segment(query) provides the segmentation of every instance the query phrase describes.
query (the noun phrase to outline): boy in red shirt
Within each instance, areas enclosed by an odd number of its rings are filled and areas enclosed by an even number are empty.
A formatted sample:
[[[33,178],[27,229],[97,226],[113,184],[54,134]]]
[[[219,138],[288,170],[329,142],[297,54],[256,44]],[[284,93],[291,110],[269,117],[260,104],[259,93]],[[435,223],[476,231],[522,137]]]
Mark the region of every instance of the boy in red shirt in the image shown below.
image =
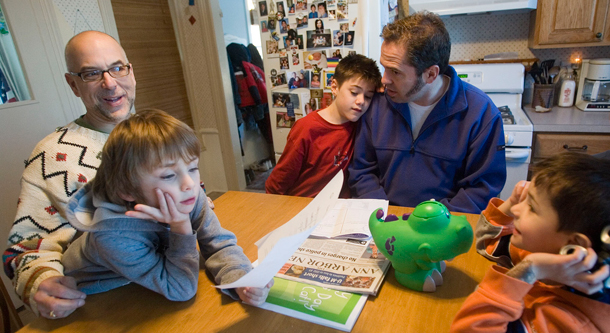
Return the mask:
[[[368,109],[372,98],[376,90],[381,87],[381,75],[375,61],[361,55],[351,55],[341,60],[336,67],[331,87],[335,100],[331,105],[324,109],[313,112],[295,123],[288,136],[286,145],[278,163],[266,181],[266,193],[313,197],[326,185],[339,170],[347,171],[347,167],[351,159],[353,151],[353,142],[356,123]],[[340,197],[349,197],[349,188],[344,184]]]
[[[610,332],[610,290],[608,286],[610,247],[610,161],[576,153],[565,153],[553,156],[535,165],[533,181],[517,184],[510,198],[504,202],[498,198],[493,198],[483,212],[476,229],[476,245],[479,253],[501,266],[492,266],[473,294],[468,297],[453,322],[450,332]],[[576,245],[582,247],[580,251],[560,256],[560,250],[567,245]]]

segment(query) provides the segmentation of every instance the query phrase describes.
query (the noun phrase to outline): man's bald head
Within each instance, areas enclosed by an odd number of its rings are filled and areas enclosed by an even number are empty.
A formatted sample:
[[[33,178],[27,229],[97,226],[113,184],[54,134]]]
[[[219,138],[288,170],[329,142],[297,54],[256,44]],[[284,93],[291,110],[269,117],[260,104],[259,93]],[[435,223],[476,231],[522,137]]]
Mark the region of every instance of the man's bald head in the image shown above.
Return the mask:
[[[68,42],[65,48],[65,60],[68,71],[75,72],[79,72],[82,64],[81,61],[81,56],[86,49],[96,45],[100,47],[108,46],[113,47],[118,47],[126,63],[128,63],[127,57],[124,51],[116,39],[105,33],[99,31],[89,30],[80,33],[72,37]]]
[[[135,88],[136,84],[132,65],[128,61],[125,51],[114,38],[104,33],[96,31],[85,31],[74,36],[67,44],[65,50],[65,55],[68,72],[64,76],[73,93],[82,100],[87,111],[83,119],[93,128],[109,133],[115,125],[128,117],[135,101]],[[89,75],[95,73],[100,80],[84,80],[82,75]],[[121,68],[123,75],[117,75]]]

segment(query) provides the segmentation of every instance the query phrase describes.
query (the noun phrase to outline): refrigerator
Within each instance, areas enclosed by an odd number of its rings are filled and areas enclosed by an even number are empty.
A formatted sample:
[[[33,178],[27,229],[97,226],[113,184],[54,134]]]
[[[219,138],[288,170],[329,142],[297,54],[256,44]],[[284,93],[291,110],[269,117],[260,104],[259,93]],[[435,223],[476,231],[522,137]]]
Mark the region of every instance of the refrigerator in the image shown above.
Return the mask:
[[[335,68],[340,59],[352,53],[362,54],[376,60],[379,66],[382,27],[396,18],[398,11],[398,0],[330,0],[322,1],[300,0],[256,0],[258,20],[260,30],[274,149],[276,163],[284,150],[288,133],[296,121],[313,111],[328,106],[333,100],[330,85]]]

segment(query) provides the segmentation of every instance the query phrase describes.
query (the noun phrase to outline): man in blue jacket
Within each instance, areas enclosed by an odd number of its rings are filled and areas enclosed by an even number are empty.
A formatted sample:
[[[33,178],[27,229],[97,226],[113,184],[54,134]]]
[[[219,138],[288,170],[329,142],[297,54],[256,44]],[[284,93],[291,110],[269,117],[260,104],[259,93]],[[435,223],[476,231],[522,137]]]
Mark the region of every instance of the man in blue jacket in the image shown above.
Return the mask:
[[[452,67],[448,65],[451,45],[449,35],[441,19],[433,13],[417,13],[384,27],[380,63],[386,68],[382,81],[385,87],[385,94],[377,94],[371,103],[369,110],[363,117],[356,135],[354,155],[349,171],[349,184],[354,197],[387,199],[394,205],[414,207],[422,201],[434,199],[443,203],[452,211],[480,213],[490,199],[500,193],[506,180],[506,167],[502,121],[500,113],[489,97],[475,87],[460,80]]]

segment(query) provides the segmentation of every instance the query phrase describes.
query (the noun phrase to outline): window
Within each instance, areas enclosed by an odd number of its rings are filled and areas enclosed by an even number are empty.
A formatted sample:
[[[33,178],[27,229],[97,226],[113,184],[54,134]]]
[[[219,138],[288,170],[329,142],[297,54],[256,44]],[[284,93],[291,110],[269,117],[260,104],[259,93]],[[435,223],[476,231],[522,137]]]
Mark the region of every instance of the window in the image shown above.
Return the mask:
[[[0,6],[0,104],[29,100],[30,96],[28,88],[21,65],[15,47],[13,39],[6,22],[4,14]]]

